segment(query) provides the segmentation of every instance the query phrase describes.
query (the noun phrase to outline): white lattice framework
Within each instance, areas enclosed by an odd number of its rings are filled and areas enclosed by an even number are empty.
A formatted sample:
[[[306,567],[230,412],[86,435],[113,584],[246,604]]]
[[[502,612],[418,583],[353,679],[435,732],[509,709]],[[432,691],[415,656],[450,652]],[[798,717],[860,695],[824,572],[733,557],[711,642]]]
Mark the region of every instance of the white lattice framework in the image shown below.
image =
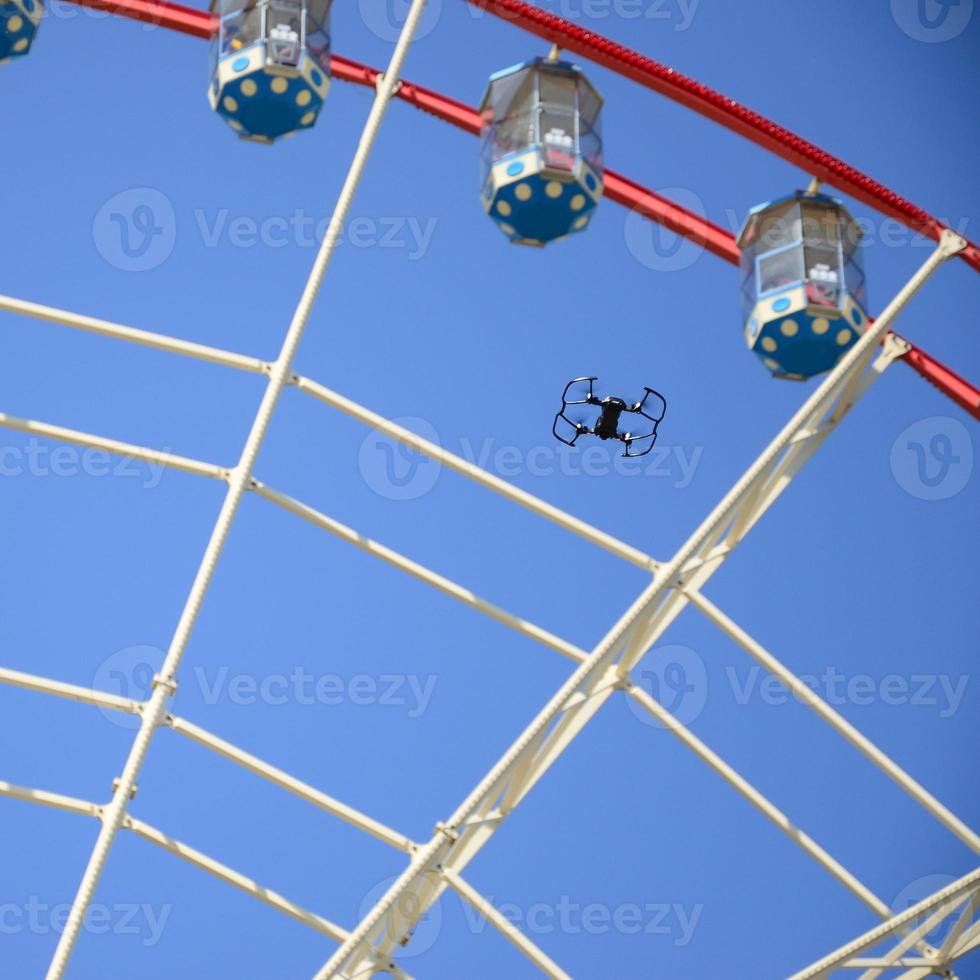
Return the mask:
[[[401,69],[426,1],[414,0],[387,70],[378,80],[376,96],[323,242],[277,359],[270,361],[0,295],[2,310],[267,377],[266,390],[237,465],[227,467],[0,412],[0,425],[47,439],[100,449],[226,483],[226,496],[166,657],[145,702],[0,667],[0,682],[137,716],[140,724],[122,775],[114,781],[112,799],[104,804],[0,781],[0,795],[96,818],[101,828],[46,977],[62,978],[118,830],[126,829],[299,921],[340,944],[316,978],[365,978],[381,972],[407,979],[394,954],[447,887],[459,895],[549,978],[570,976],[464,879],[465,868],[611,695],[621,691],[684,744],[882,920],[881,924],[792,978],[809,980],[847,969],[861,970],[864,979],[891,971],[908,980],[934,975],[953,977],[955,961],[980,945],[980,868],[898,914],[631,678],[631,672],[688,603],[716,625],[973,852],[980,855],[979,836],[702,593],[704,586],[842,420],[908,346],[890,330],[897,316],[943,262],[966,248],[966,242],[948,230],[927,260],[672,558],[661,562],[293,370],[293,360],[387,107],[399,84]],[[250,491],[568,658],[576,668],[512,746],[427,842],[418,842],[170,711],[179,665],[240,503]],[[256,479],[253,467],[281,393],[290,386],[384,434],[651,574],[651,581],[593,651],[587,651]],[[170,729],[406,854],[408,866],[358,925],[348,931],[127,812],[150,742],[159,729]],[[945,919],[952,924],[938,949],[925,939]]]

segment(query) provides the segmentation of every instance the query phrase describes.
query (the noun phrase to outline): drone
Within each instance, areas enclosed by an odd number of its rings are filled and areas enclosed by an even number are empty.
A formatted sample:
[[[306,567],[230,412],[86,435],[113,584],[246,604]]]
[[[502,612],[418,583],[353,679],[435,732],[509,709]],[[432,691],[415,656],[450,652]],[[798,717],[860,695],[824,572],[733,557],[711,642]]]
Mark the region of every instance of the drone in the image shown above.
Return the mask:
[[[581,435],[594,435],[603,440],[616,439],[625,444],[624,457],[637,457],[646,455],[653,448],[658,432],[658,427],[666,412],[666,401],[660,393],[649,387],[644,388],[645,394],[639,402],[631,404],[620,398],[612,396],[599,399],[594,393],[592,384],[599,378],[593,376],[574,379],[567,384],[562,396],[562,407],[555,417],[552,432],[558,440],[568,446],[573,446]],[[580,420],[573,420],[565,414],[568,407],[577,405],[596,406],[602,410],[592,427]],[[644,432],[620,431],[620,418],[625,413],[636,414],[650,423],[643,426]],[[573,386],[588,383],[588,395],[582,398],[570,399],[569,393]],[[649,414],[644,408],[652,395],[660,404],[659,414]],[[574,434],[569,439],[559,432],[559,421],[564,421]],[[630,452],[634,443],[640,443],[649,439],[649,444],[640,452]]]

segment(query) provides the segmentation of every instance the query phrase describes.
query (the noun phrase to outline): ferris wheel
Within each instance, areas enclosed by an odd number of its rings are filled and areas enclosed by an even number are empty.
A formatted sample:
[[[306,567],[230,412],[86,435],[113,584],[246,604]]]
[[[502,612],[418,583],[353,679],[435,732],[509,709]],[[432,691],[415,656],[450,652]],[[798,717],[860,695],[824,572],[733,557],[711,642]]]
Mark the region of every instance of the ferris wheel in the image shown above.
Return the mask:
[[[980,946],[980,867],[902,910],[893,909],[632,678],[631,672],[684,609],[691,606],[724,633],[974,854],[980,854],[980,836],[703,593],[703,588],[882,374],[898,361],[913,369],[967,413],[980,420],[980,390],[893,330],[897,316],[947,261],[961,261],[980,272],[980,248],[929,214],[845,163],[745,107],[621,45],[520,0],[467,0],[550,44],[550,53],[504,68],[491,77],[479,109],[403,79],[402,70],[427,0],[413,0],[388,66],[382,71],[332,53],[329,0],[221,0],[210,13],[159,0],[72,0],[212,42],[209,100],[216,115],[243,140],[268,144],[315,127],[333,80],[374,88],[374,100],[324,239],[277,357],[271,361],[1,295],[0,309],[266,378],[266,388],[237,464],[233,468],[0,412],[0,425],[39,437],[118,453],[227,484],[224,499],[172,640],[145,702],[0,666],[0,682],[132,715],[139,721],[136,736],[108,804],[0,781],[0,795],[97,819],[101,827],[48,971],[49,980],[66,975],[88,909],[121,830],[129,831],[306,925],[336,943],[316,978],[408,977],[399,955],[428,911],[447,890],[456,893],[549,978],[574,976],[574,964],[560,966],[463,877],[467,867],[605,703],[618,692],[665,728],[873,913],[882,923],[794,975],[795,980],[860,970],[862,976],[956,977],[956,962]],[[592,215],[608,199],[660,224],[740,268],[744,340],[774,383],[821,378],[792,417],[670,559],[657,559],[294,370],[296,354],[389,104],[397,98],[482,139],[480,201],[495,230],[517,245],[543,248],[569,235],[587,234]],[[248,492],[392,565],[573,662],[571,673],[518,738],[426,841],[416,841],[172,712],[179,668],[240,506]],[[649,574],[651,581],[593,650],[584,650],[257,479],[255,465],[280,398],[287,386],[367,426]],[[152,740],[166,727],[404,854],[405,868],[357,924],[333,923],[130,814]],[[750,211],[739,237],[607,167],[602,150],[602,96],[574,57],[595,63],[721,124],[812,175],[809,187],[785,192]],[[834,190],[901,222],[935,243],[926,261],[875,318],[868,307],[860,227]],[[595,396],[590,376],[569,384],[559,414],[571,427],[569,446],[586,434],[633,443],[655,438],[667,401],[652,388],[637,402]],[[41,0],[0,0],[0,62],[10,70],[43,39]],[[650,434],[619,431],[623,413],[650,420]],[[601,409],[594,427],[564,414],[570,405]],[[939,947],[927,941],[938,922],[952,922]]]

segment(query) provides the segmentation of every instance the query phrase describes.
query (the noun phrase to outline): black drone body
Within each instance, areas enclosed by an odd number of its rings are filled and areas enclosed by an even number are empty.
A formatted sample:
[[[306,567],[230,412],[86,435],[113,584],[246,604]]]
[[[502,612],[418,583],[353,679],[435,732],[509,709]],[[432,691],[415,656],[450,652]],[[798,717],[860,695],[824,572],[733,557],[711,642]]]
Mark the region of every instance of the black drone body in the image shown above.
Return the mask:
[[[562,408],[556,415],[553,426],[553,433],[558,440],[572,447],[581,435],[593,435],[603,440],[615,439],[625,444],[624,457],[645,456],[655,445],[659,424],[666,414],[666,400],[656,390],[644,387],[644,396],[639,402],[629,403],[619,397],[611,396],[600,398],[594,394],[593,383],[598,377],[592,376],[574,379],[566,385],[562,398]],[[566,410],[571,406],[583,406],[598,407],[601,411],[591,426],[567,417]],[[646,420],[637,432],[620,430],[620,421],[623,414],[632,414]],[[588,393],[580,398],[569,398],[569,393],[573,386],[588,384]],[[652,395],[655,400],[655,414],[646,411],[647,403]],[[559,422],[565,422],[569,439],[559,431]],[[647,443],[638,453],[631,451],[634,443]]]

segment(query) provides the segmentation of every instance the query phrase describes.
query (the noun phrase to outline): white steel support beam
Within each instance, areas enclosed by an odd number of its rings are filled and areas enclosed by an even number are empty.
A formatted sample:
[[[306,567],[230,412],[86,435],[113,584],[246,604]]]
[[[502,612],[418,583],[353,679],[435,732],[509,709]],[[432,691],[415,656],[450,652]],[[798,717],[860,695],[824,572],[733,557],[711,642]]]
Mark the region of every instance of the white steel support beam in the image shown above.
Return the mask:
[[[548,956],[485,898],[456,872],[446,871],[444,876],[448,885],[505,938],[530,960],[543,973],[552,980],[572,980],[571,976],[564,971]]]
[[[374,556],[499,622],[574,661],[581,661],[587,655],[584,651],[550,632],[481,598],[468,589],[438,574],[318,511],[306,504],[261,483],[253,479],[253,490],[269,501],[369,554]]]
[[[229,471],[216,465],[185,457],[139,446],[35,420],[23,419],[0,411],[0,426],[54,440],[106,451],[125,458],[136,459],[193,474],[220,480],[228,479]]]
[[[0,795],[19,800],[82,815],[99,818],[99,808],[97,804],[81,799],[47,791],[19,786],[0,779]]]
[[[887,919],[892,915],[889,906],[835,859],[805,832],[792,823],[790,819],[695,735],[686,728],[664,707],[646,691],[630,683],[627,687],[627,695],[646,710],[667,730],[678,738],[713,770],[734,788],[809,856],[819,864],[876,914]]]
[[[165,722],[172,730],[331,814],[394,848],[410,854],[416,846],[412,840],[385,825],[257,757],[182,718],[169,715]]]
[[[177,354],[257,374],[266,373],[271,369],[271,365],[256,358],[149,331],[143,330],[18,299],[0,294],[0,309],[30,317],[75,328],[91,333],[127,341],[159,350]]]
[[[310,379],[297,376],[293,379],[297,388],[324,403],[438,462],[448,468],[570,531],[578,536],[643,569],[653,571],[658,565],[650,556],[496,476],[455,454]]]
[[[342,942],[349,933],[338,925],[306,909],[198,850],[164,833],[151,825],[127,815],[124,819],[123,827],[194,866],[212,875],[337,942]],[[0,795],[99,819],[103,818],[103,807],[93,802],[46,791],[22,787],[0,780]],[[406,980],[412,979],[392,962],[374,965],[381,966],[393,976]]]
[[[313,380],[293,374],[289,380],[297,389],[416,450],[468,479],[489,489],[634,565],[651,571],[656,569],[658,563],[650,556],[485,470],[402,427]],[[119,324],[7,296],[0,295],[0,309],[180,355],[252,373],[271,373],[272,364],[254,357]]]
[[[856,748],[921,806],[976,853],[980,853],[980,837],[871,741],[766,649],[702,594],[685,590],[689,601],[760,664],[765,669],[787,687],[797,699],[811,709]]]
[[[463,587],[361,534],[311,507],[252,478],[246,487],[271,502],[419,579],[490,617],[573,660],[581,660],[586,652],[554,634],[483,599]],[[138,459],[165,467],[220,480],[230,480],[235,472],[216,465],[75,430],[0,413],[0,425],[59,441],[101,449],[126,458]],[[647,568],[656,567],[654,559],[609,537],[624,552],[620,557],[628,557]],[[606,535],[583,524],[605,546]],[[551,507],[542,501],[536,501],[543,507]]]
[[[251,482],[253,469],[283,389],[293,377],[293,363],[320,288],[341,233],[386,110],[399,84],[400,73],[427,0],[413,0],[386,73],[378,78],[376,94],[352,162],[327,229],[278,356],[270,370],[264,395],[251,427],[239,463],[230,476],[226,495],[161,670],[154,680],[154,691],[142,714],[140,727],[111,801],[104,811],[101,829],[47,973],[47,980],[59,980],[64,974],[109,853],[126,815],[126,810],[155,731],[166,718],[168,704],[176,689],[176,674],[240,504]]]
[[[108,709],[134,714],[139,714],[141,707],[137,701],[108,693],[31,674],[0,667],[0,683],[85,703]]]
[[[168,714],[163,723],[178,734],[246,769],[404,853],[411,853],[417,846],[412,840],[368,816],[244,750],[183,718]],[[0,683],[48,694],[122,712],[139,715],[145,707],[143,703],[107,693],[57,681],[36,675],[0,668]]]
[[[210,874],[336,941],[342,941],[347,934],[346,930],[324,918],[304,909],[288,899],[190,846],[170,836],[142,821],[127,815],[124,819],[123,826],[140,837],[173,854],[192,865]]]
[[[980,890],[980,867],[872,929],[805,969],[794,974],[789,980],[821,980],[837,969],[845,969],[858,956],[902,932],[907,932],[901,944],[921,938],[931,930],[931,913],[938,909],[945,910],[947,916],[966,900],[972,904]],[[950,960],[962,955],[962,946],[950,953]]]
[[[439,893],[430,880],[436,869],[460,872],[476,850],[468,846],[467,838],[479,834],[481,847],[504,821],[468,826],[470,818],[487,813],[508,788],[515,770],[525,766],[528,749],[534,745],[537,757],[551,753],[553,732],[559,732],[562,716],[579,701],[575,728],[579,731],[602,702],[590,695],[612,667],[626,674],[648,649],[649,636],[656,634],[656,615],[680,581],[683,568],[706,547],[711,549],[737,516],[743,500],[754,491],[779,459],[818,413],[830,408],[844,389],[867,362],[897,316],[944,260],[965,248],[965,240],[946,231],[938,247],[810,397],[671,560],[658,568],[653,580],[590,655],[574,672],[518,739],[437,832],[317,974],[317,980],[357,976],[365,971],[377,956],[387,957],[394,945],[410,935],[413,922],[407,923],[403,936],[391,936],[384,924],[390,909],[408,893],[418,897],[410,905],[416,923]],[[525,773],[540,777],[533,767]]]

